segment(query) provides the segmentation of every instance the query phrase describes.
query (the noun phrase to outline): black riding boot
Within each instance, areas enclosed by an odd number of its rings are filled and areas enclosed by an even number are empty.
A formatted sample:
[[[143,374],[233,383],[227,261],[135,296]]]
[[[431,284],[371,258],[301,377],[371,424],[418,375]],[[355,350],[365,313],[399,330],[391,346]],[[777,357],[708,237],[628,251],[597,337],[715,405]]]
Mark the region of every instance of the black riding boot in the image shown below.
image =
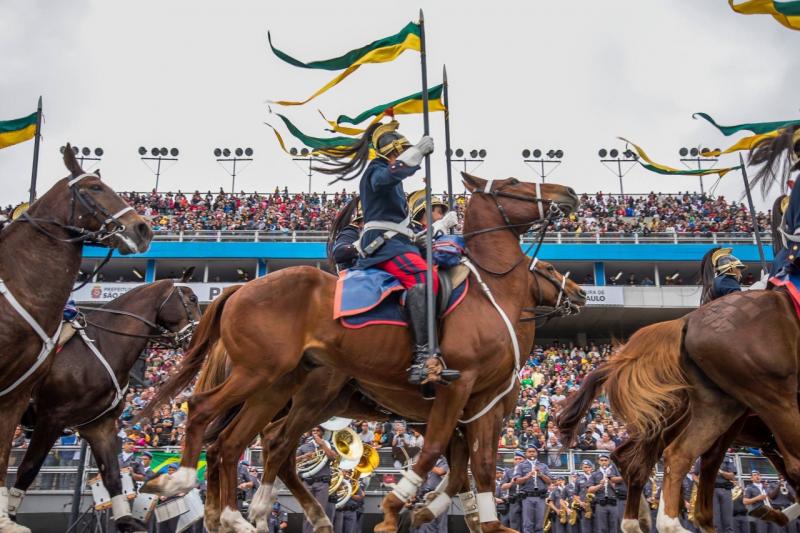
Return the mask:
[[[411,328],[415,343],[412,364],[408,371],[408,382],[414,385],[421,385],[422,392],[424,399],[433,399],[435,395],[434,383],[448,384],[461,376],[459,370],[445,369],[438,350],[434,356],[430,355],[427,321],[426,290],[425,284],[417,284],[408,289],[406,297],[406,307],[408,311]]]

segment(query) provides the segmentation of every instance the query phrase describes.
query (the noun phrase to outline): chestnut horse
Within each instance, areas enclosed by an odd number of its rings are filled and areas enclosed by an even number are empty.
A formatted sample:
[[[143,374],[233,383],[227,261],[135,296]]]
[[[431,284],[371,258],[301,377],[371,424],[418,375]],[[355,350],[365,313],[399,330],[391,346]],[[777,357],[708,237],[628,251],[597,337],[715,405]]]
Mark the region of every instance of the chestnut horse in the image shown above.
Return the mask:
[[[24,213],[5,227],[0,234],[0,414],[0,530],[4,532],[27,533],[29,528],[11,522],[7,512],[8,494],[5,482],[13,432],[29,400],[35,383],[46,373],[51,362],[49,357],[59,333],[63,310],[78,274],[84,243],[94,243],[116,249],[124,254],[143,252],[147,250],[153,235],[148,223],[138,215],[100,179],[99,172],[84,173],[68,143],[64,152],[64,162],[70,174],[56,183]]]
[[[234,292],[218,297],[205,314],[179,372],[162,386],[149,406],[160,404],[189,384],[213,343],[221,337],[231,360],[231,374],[221,386],[191,398],[184,455],[178,472],[151,480],[144,489],[164,495],[186,491],[197,484],[195,470],[207,424],[236,404],[245,403],[242,410],[220,436],[220,461],[225,464],[235,461],[265,423],[276,415],[301,385],[311,366],[329,366],[357,380],[360,389],[377,403],[407,419],[428,422],[424,445],[416,463],[383,501],[384,520],[375,531],[395,531],[398,514],[444,451],[459,421],[465,423],[484,530],[502,530],[494,509],[494,463],[502,417],[486,414],[501,402],[509,413],[517,400],[508,394],[516,388],[516,371],[520,363],[518,338],[513,328],[521,313],[528,286],[528,257],[521,251],[519,237],[536,222],[547,224],[549,213],[575,210],[578,200],[573,190],[562,185],[523,183],[513,178],[486,181],[463,173],[465,186],[473,193],[465,212],[464,229],[473,289],[443,323],[441,348],[449,364],[461,371],[461,380],[441,389],[432,403],[410,394],[415,389],[406,383],[405,374],[409,359],[410,338],[407,329],[381,325],[352,331],[343,327],[332,317],[335,277],[311,267],[288,268],[253,281]],[[231,474],[225,467],[220,472],[220,504],[231,522],[242,523],[242,530],[249,526],[238,512]],[[314,525],[320,529],[331,527],[327,519]]]
[[[713,531],[712,501],[714,476],[731,442],[760,447],[794,488],[800,483],[800,464],[797,441],[790,438],[800,427],[797,390],[800,326],[788,294],[772,291],[748,291],[728,295],[713,301],[679,319],[650,325],[636,332],[610,361],[587,376],[579,392],[567,399],[559,417],[559,429],[574,440],[581,419],[594,399],[604,388],[614,413],[626,422],[631,437],[612,454],[630,485],[623,527],[627,531],[636,531],[639,507],[641,493],[649,471],[664,452],[665,474],[657,525],[659,530],[684,531],[677,520],[681,498],[681,482],[697,456],[703,457],[695,518],[703,530]],[[763,518],[783,525],[788,519],[783,513],[767,510]]]
[[[53,366],[35,390],[31,407],[34,424],[33,436],[18,469],[9,504],[11,515],[18,509],[25,492],[33,482],[54,442],[65,428],[77,428],[90,445],[105,486],[111,497],[114,523],[119,531],[133,531],[146,529],[145,524],[139,523],[132,517],[129,503],[123,495],[117,455],[121,452],[116,423],[122,410],[130,372],[148,342],[152,340],[179,348],[201,316],[196,295],[188,287],[170,280],[162,280],[134,288],[99,309],[87,312],[84,334],[78,333],[71,337],[53,357]],[[105,362],[89,346],[90,341]]]
[[[389,418],[388,414],[358,392],[348,377],[327,367],[317,367],[312,369],[303,385],[293,396],[289,413],[266,426],[261,434],[264,471],[261,485],[249,506],[249,519],[256,524],[258,531],[265,531],[266,523],[271,507],[271,492],[278,475],[312,519],[325,515],[324,511],[297,476],[294,461],[294,453],[296,444],[304,432],[333,416],[383,421]],[[524,309],[534,314],[520,320],[530,322],[538,316],[564,316],[577,312],[585,302],[585,294],[578,285],[545,261],[536,261],[530,280],[529,292],[535,307]],[[201,393],[222,383],[228,374],[228,360],[222,343],[218,342],[207,359],[199,377],[194,393]],[[215,459],[218,455],[218,446],[212,446],[207,453],[207,471],[208,489],[205,508],[207,529],[215,532],[221,523],[217,489],[219,464]],[[458,492],[471,494],[467,481],[467,454],[464,445],[458,448],[451,443],[449,461],[451,470],[447,493],[450,499]],[[414,516],[414,528],[434,518],[434,514],[417,509]],[[206,439],[214,439],[223,428],[218,426]],[[441,511],[447,508],[437,504],[434,509]],[[520,335],[521,339],[529,337],[526,331]],[[230,468],[236,465],[225,465]]]

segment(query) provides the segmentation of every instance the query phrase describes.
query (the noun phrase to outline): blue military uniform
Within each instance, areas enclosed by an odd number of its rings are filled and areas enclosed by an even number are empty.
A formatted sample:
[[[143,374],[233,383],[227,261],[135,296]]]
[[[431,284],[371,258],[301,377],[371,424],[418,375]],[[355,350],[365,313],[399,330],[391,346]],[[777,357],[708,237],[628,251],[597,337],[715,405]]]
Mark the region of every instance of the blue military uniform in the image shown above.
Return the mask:
[[[569,498],[566,487],[562,487],[556,486],[550,493],[549,497],[555,510],[550,509],[550,517],[552,526],[551,531],[553,533],[567,533],[567,524],[562,524],[559,519],[559,511],[562,507],[562,501],[569,501]]]
[[[780,480],[770,484],[768,491],[770,502],[773,508],[781,511],[792,505],[796,500],[796,493],[792,487],[784,480]],[[793,520],[782,528],[783,533],[797,533],[800,529],[800,520]]]
[[[420,501],[424,501],[425,496],[430,492],[436,489],[442,481],[444,477],[449,471],[449,466],[446,459],[442,456],[440,456],[433,467],[439,469],[444,469],[444,474],[440,475],[431,470],[418,491],[417,497]],[[447,520],[448,514],[445,512],[430,522],[423,525],[417,529],[411,528],[412,531],[418,533],[448,533]]]
[[[595,492],[596,500],[596,504],[594,516],[594,533],[615,533],[619,528],[619,522],[617,510],[617,495],[613,484],[611,483],[610,478],[621,476],[616,466],[610,463],[607,467],[600,467],[592,474],[592,486],[600,485],[604,486]]]
[[[350,224],[340,231],[335,240],[332,251],[334,260],[339,271],[350,269],[355,265],[358,259],[358,252],[354,244],[359,239],[360,233],[360,228],[352,224]]]
[[[733,524],[735,533],[750,533],[749,522],[747,515],[747,509],[743,501],[743,490],[737,498],[733,500],[732,504],[733,512]]]
[[[523,495],[520,492],[520,486],[511,482],[514,477],[514,467],[510,467],[505,469],[504,475],[501,479],[501,484],[511,484],[509,488],[505,491],[505,497],[508,502],[508,527],[519,532],[522,527],[522,499]],[[524,453],[517,451],[515,455],[524,457]]]
[[[524,493],[524,498],[522,502],[522,533],[542,533],[544,524],[546,508],[545,501],[548,494],[548,483],[542,479],[540,475],[550,477],[549,469],[546,464],[536,460],[526,459],[516,466],[514,473],[515,478],[524,477],[535,470],[539,472],[520,486],[520,491]]]
[[[734,483],[726,479],[718,472],[715,479],[715,486],[713,503],[714,525],[718,532],[733,533],[733,503],[731,495],[731,491],[734,487]],[[737,473],[734,461],[731,457],[727,456],[722,461],[719,471],[735,474]],[[700,473],[701,458],[698,458],[692,471],[699,476]]]
[[[395,223],[401,223],[408,219],[409,213],[402,181],[415,173],[420,167],[409,167],[400,162],[392,164],[382,158],[377,158],[370,162],[360,182],[360,195],[362,203],[365,223],[376,221],[387,221]],[[411,242],[407,236],[398,234],[387,240],[371,254],[359,260],[356,266],[363,268],[374,266],[408,252],[418,254],[419,250]],[[361,250],[367,250],[372,242],[384,235],[384,230],[375,229],[364,232],[361,239]]]
[[[581,502],[585,504],[587,502],[588,490],[594,484],[593,479],[594,473],[588,474],[582,471],[577,474],[576,483],[576,492]],[[593,533],[593,527],[594,517],[587,517],[585,508],[580,511],[580,517],[581,533]],[[590,461],[584,461],[583,464],[588,464],[589,466],[593,466]]]
[[[324,508],[326,513],[332,524],[334,523],[335,509],[334,503],[330,502],[328,494],[331,476],[330,461],[328,461],[313,477],[303,479],[312,495],[320,504]],[[316,451],[318,447],[312,436],[305,440],[297,450],[296,455],[304,455]],[[313,533],[314,529],[311,523],[306,519],[303,523],[303,533]]]
[[[727,275],[720,275],[715,278],[713,284],[716,297],[721,297],[731,293],[741,291],[741,285],[733,276]]]
[[[272,511],[268,517],[268,533],[279,533],[284,529],[280,526],[285,523],[288,528],[288,515],[282,508],[281,503],[275,502],[272,507]]]
[[[645,485],[643,489],[643,495],[648,503],[651,521],[650,533],[657,533],[656,523],[657,519],[658,507],[661,496],[661,484],[656,480],[651,477],[649,481]]]
[[[502,472],[503,475],[499,478],[495,478],[495,498],[503,501],[499,503],[496,502],[496,508],[500,522],[504,527],[509,527],[509,505],[507,491],[503,490],[502,487],[504,480],[506,469],[498,468],[498,472]]]
[[[752,516],[750,518],[751,524],[755,526],[756,533],[777,533],[780,529],[776,524],[759,519]],[[753,498],[763,494],[767,494],[767,488],[765,483],[761,483],[757,485],[751,482],[744,490],[743,498]],[[772,506],[768,499],[747,505],[748,513],[752,513],[766,506]]]
[[[359,513],[363,508],[363,504],[364,492],[360,485],[358,491],[341,507],[336,512],[334,527],[334,533],[357,533],[360,531],[359,522]]]

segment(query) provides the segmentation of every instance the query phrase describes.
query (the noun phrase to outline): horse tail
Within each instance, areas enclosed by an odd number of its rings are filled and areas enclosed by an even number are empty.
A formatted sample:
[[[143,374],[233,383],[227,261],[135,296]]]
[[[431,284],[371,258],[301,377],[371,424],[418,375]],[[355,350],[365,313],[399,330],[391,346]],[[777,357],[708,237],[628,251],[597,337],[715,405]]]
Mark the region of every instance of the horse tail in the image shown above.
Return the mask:
[[[715,277],[714,272],[714,266],[711,258],[714,253],[722,247],[717,246],[709,249],[703,257],[701,261],[700,271],[702,287],[701,298],[700,304],[702,305],[709,302],[715,298],[713,286]]]
[[[685,322],[682,318],[650,325],[637,331],[607,363],[609,373],[604,387],[613,412],[625,422],[629,433],[644,436],[659,436],[675,425],[676,419],[681,420],[681,413],[686,412],[688,379],[681,365],[681,357]]]
[[[211,304],[203,315],[193,336],[188,350],[185,354],[178,370],[159,386],[154,397],[148,403],[137,417],[139,419],[151,416],[156,408],[175,397],[177,393],[186,388],[197,374],[204,362],[209,351],[220,337],[220,318],[226,302],[242,285],[235,285],[226,288]]]
[[[784,222],[783,218],[784,214],[782,208],[782,203],[786,195],[780,195],[773,204],[771,215],[772,247],[774,256],[781,252],[784,248],[783,243],[784,239],[781,230]]]
[[[594,400],[600,393],[608,377],[610,366],[605,364],[590,372],[583,380],[579,390],[568,397],[562,402],[556,422],[564,444],[569,445],[575,441],[581,428],[581,423],[591,406]]]
[[[201,370],[194,390],[198,394],[212,389],[224,382],[230,374],[231,367],[229,358],[226,349],[222,340],[217,340],[205,361]],[[240,411],[243,404],[238,404],[213,420],[206,429],[203,438],[203,443],[208,444],[216,440],[220,434]]]

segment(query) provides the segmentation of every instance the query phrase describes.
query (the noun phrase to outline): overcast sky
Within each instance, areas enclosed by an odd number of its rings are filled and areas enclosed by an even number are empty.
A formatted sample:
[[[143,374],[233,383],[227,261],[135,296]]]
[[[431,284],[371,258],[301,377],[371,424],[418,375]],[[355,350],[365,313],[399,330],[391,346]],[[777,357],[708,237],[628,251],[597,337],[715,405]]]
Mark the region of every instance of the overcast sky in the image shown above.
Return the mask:
[[[295,68],[275,58],[266,45],[268,29],[276,46],[302,60],[325,59],[394,33],[425,8],[430,84],[439,83],[445,62],[449,76],[453,148],[485,148],[489,155],[475,173],[486,177],[532,179],[537,175],[521,161],[522,148],[560,148],[566,153],[563,163],[549,178],[582,191],[618,191],[618,178],[599,163],[598,148],[622,147],[615,137],[624,136],[643,146],[659,162],[679,166],[679,146],[725,147],[732,142],[707,124],[691,118],[693,111],[707,111],[722,124],[798,118],[798,33],[787,30],[768,16],[744,16],[733,13],[725,0],[628,0],[404,2],[384,1],[139,1],[135,2],[0,0],[0,121],[33,113],[38,95],[44,96],[45,119],[39,176],[40,192],[66,174],[57,149],[66,142],[105,149],[101,174],[117,190],[150,190],[156,180],[137,154],[138,146],[179,147],[181,159],[162,174],[160,190],[230,189],[230,177],[213,158],[214,147],[253,147],[256,160],[237,177],[236,189],[263,191],[286,185],[292,190],[306,190],[308,178],[279,148],[264,120],[269,120],[266,99],[304,99],[336,74]],[[408,51],[395,62],[365,66],[334,89],[302,107],[285,108],[285,113],[310,135],[325,136],[318,108],[328,115],[351,114],[420,89],[419,55]],[[14,203],[27,198],[33,141],[0,151],[0,204]],[[698,190],[697,178],[658,176],[636,167],[625,178],[625,192]],[[434,190],[443,190],[445,178],[442,114],[432,115],[432,133],[437,144],[433,170]],[[717,191],[738,199],[742,192],[741,176],[731,172]],[[400,117],[403,132],[415,143],[422,130],[421,116]],[[333,191],[326,176],[315,176],[313,189]],[[413,177],[406,190],[421,187],[421,177]]]

